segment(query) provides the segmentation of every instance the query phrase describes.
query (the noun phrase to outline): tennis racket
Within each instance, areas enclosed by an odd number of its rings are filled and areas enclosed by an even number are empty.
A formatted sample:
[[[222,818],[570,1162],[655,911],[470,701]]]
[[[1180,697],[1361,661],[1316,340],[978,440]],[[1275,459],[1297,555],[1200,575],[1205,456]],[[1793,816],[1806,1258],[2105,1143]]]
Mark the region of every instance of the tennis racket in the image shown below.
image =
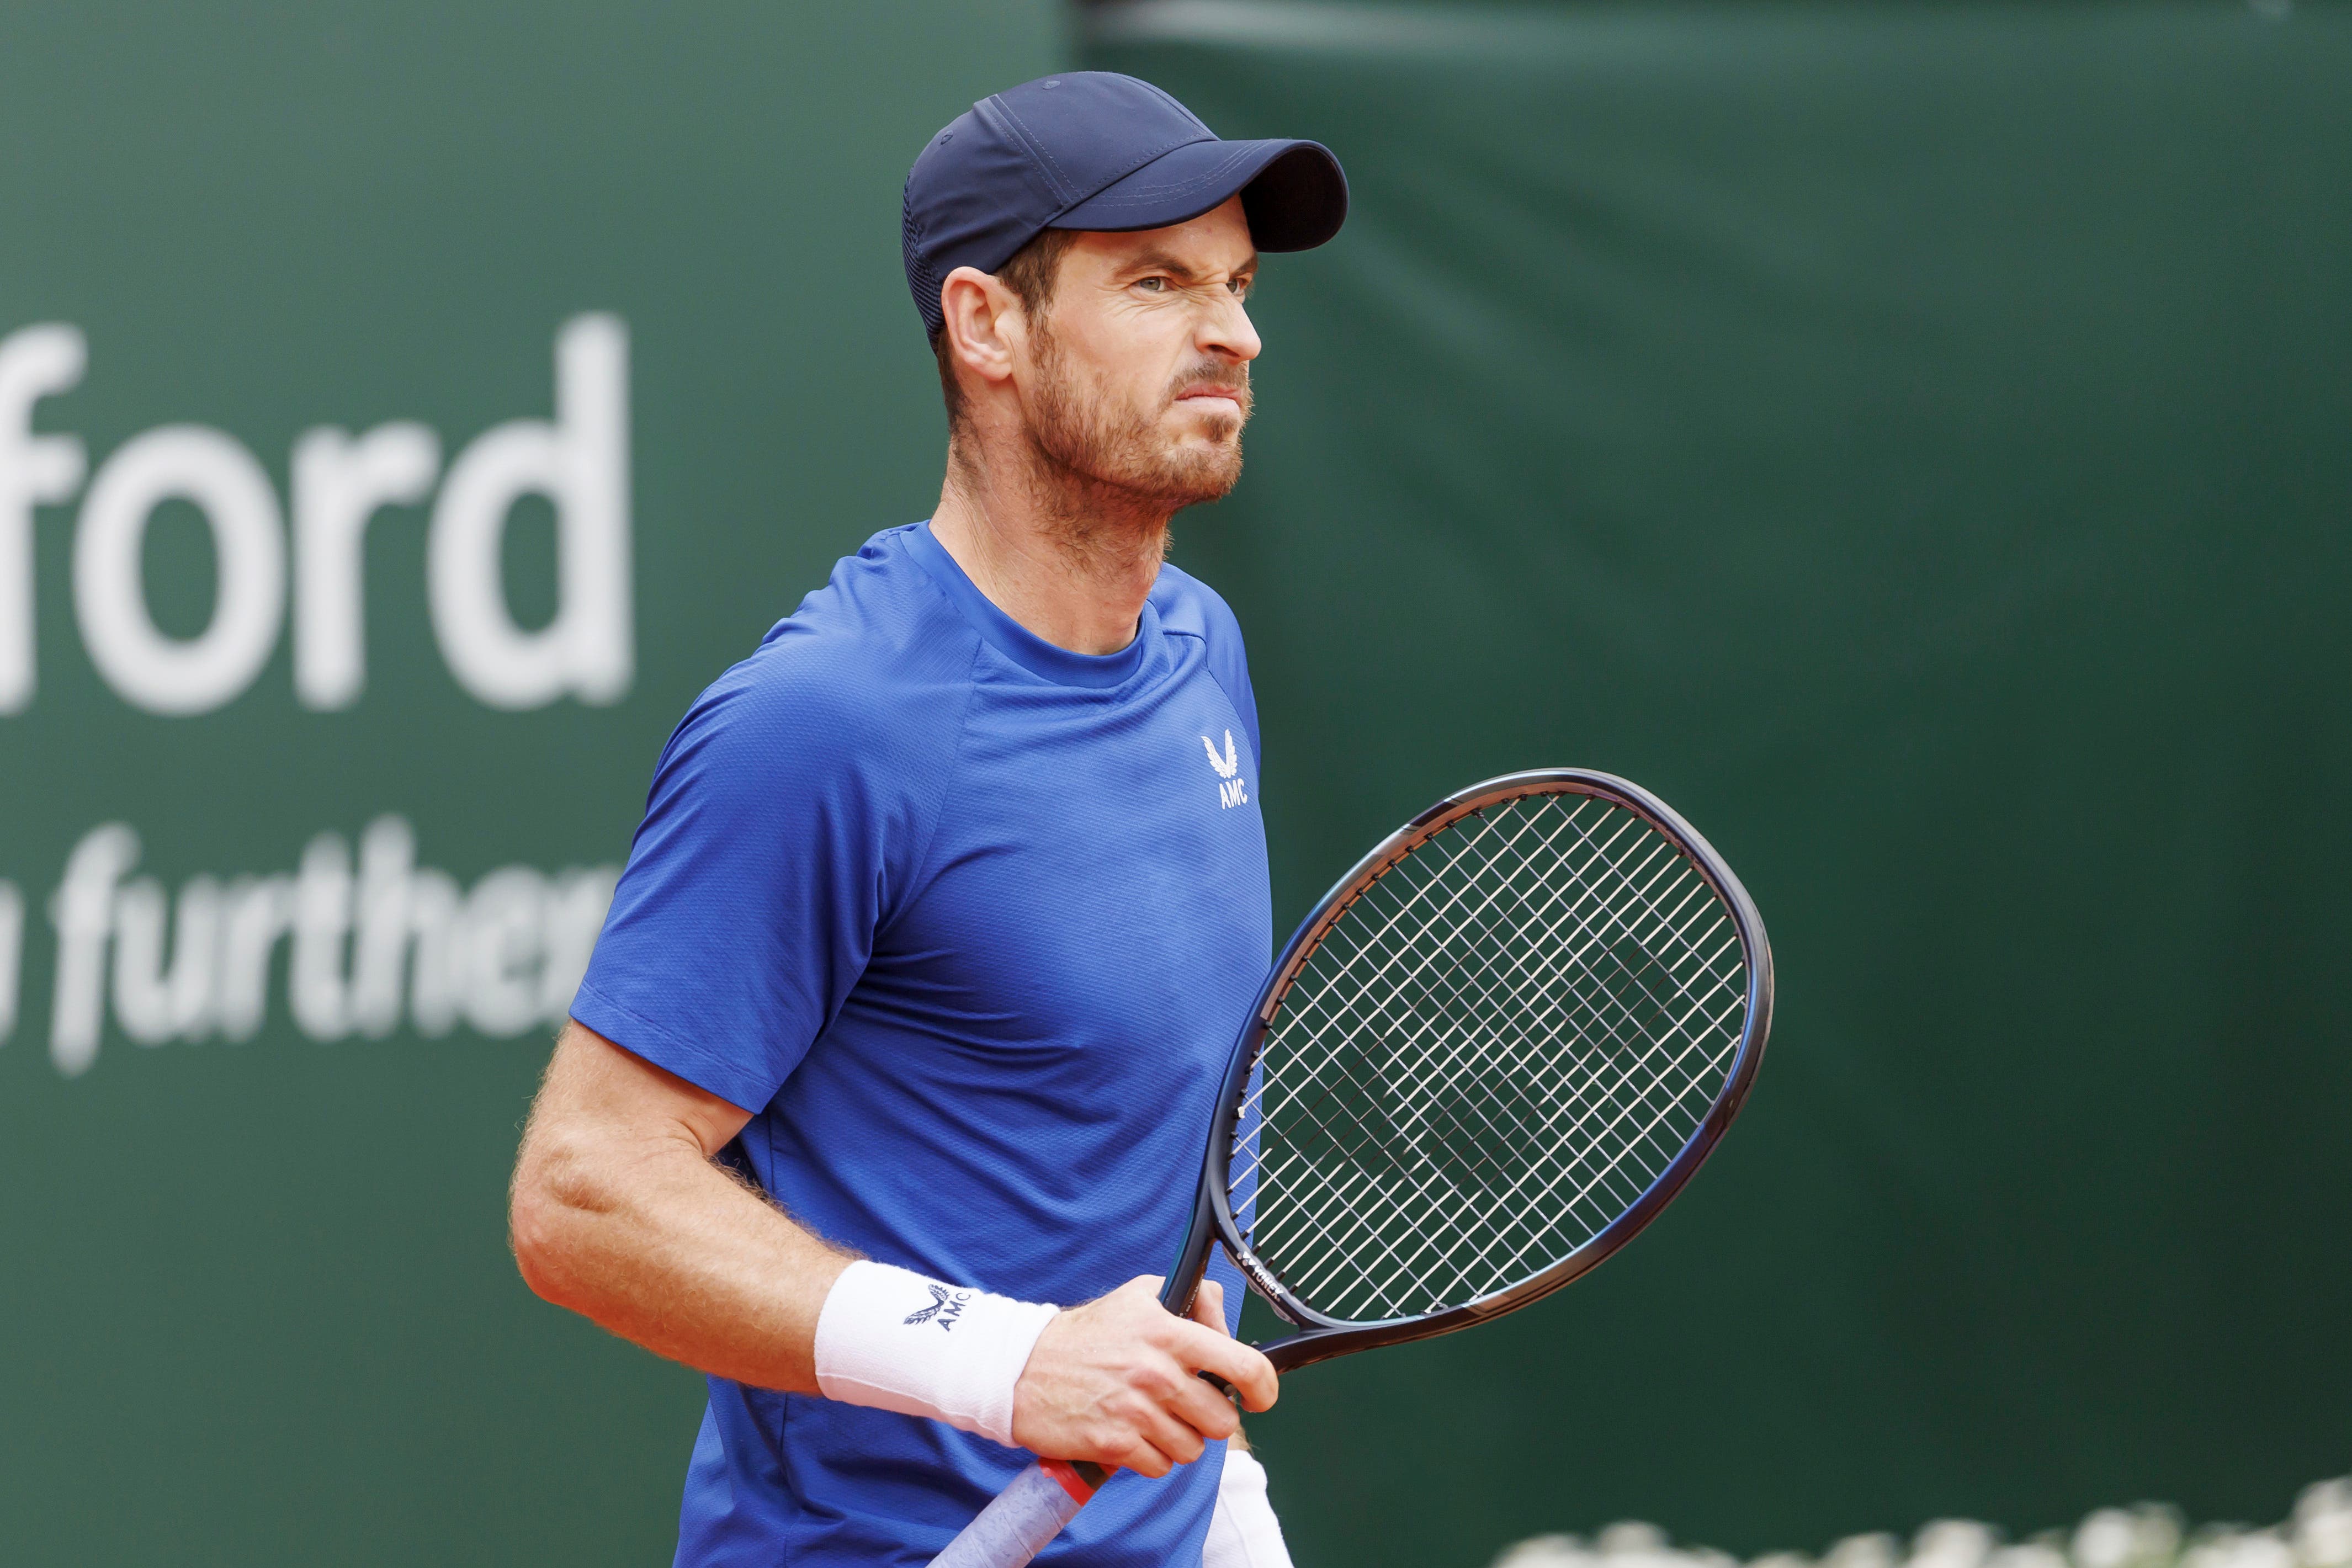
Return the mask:
[[[1762,1061],[1774,986],[1761,917],[1732,872],[1701,836],[1659,799],[1623,779],[1581,769],[1548,769],[1503,776],[1447,797],[1388,837],[1327,894],[1279,955],[1234,1047],[1208,1145],[1192,1220],[1161,1298],[1170,1312],[1187,1313],[1215,1243],[1296,1333],[1259,1347],[1280,1373],[1341,1354],[1449,1333],[1523,1308],[1598,1266],[1651,1222],[1693,1176],[1740,1110]],[[1028,1469],[934,1560],[933,1568],[1019,1568],[1053,1539],[1108,1477],[1089,1462],[1045,1460]]]

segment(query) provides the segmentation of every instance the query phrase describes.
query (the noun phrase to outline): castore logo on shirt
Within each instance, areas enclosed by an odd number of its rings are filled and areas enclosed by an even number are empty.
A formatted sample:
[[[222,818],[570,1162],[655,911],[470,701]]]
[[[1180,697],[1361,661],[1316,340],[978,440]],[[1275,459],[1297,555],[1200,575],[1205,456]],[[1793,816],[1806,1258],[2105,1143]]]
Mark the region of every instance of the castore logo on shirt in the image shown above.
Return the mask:
[[[1219,795],[1222,808],[1228,809],[1247,803],[1245,781],[1238,777],[1240,766],[1232,732],[1228,728],[1224,733],[1224,750],[1221,756],[1214,742],[1205,736],[1201,737],[1210,763],[1220,778]]]

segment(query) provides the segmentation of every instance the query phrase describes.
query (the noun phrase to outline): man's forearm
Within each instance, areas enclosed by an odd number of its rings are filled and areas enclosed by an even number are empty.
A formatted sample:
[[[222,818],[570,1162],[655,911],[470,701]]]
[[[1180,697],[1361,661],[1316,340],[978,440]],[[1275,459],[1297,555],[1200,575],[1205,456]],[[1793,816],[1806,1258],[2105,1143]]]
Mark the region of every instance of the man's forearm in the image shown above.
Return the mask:
[[[524,1277],[534,1291],[661,1355],[756,1386],[814,1394],[814,1336],[825,1296],[849,1260],[711,1162],[703,1144],[730,1136],[741,1115],[663,1073],[575,1025],[565,1034],[532,1115],[517,1167],[511,1207],[512,1242]],[[648,1123],[641,1109],[646,1080],[685,1099],[677,1116]]]
[[[749,1120],[745,1113],[573,1022],[561,1040],[524,1137],[510,1198],[511,1239],[524,1277],[536,1292],[656,1353],[751,1386],[809,1394],[933,1418],[1040,1453],[1162,1476],[1234,1428],[1234,1408],[1193,1373],[1212,1372],[1261,1411],[1276,1400],[1278,1380],[1265,1357],[1225,1334],[1221,1291],[1210,1281],[1194,1301],[1195,1322],[1161,1307],[1159,1279],[1142,1276],[1093,1301],[1061,1311],[867,1263],[845,1281],[853,1261],[710,1161]],[[963,1332],[949,1339],[922,1331],[951,1293]]]

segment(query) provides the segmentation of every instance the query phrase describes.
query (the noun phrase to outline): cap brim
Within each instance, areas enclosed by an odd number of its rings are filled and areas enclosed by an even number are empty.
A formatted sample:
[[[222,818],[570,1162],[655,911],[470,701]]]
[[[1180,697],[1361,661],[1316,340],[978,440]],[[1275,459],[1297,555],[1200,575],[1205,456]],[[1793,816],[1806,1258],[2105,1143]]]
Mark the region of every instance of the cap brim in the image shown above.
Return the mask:
[[[1267,252],[1308,250],[1330,240],[1343,225],[1348,206],[1347,182],[1336,157],[1318,142],[1288,140],[1227,141],[1212,140],[1181,145],[1056,215],[1050,227],[1118,232],[1160,228],[1191,220],[1240,193],[1256,249]]]

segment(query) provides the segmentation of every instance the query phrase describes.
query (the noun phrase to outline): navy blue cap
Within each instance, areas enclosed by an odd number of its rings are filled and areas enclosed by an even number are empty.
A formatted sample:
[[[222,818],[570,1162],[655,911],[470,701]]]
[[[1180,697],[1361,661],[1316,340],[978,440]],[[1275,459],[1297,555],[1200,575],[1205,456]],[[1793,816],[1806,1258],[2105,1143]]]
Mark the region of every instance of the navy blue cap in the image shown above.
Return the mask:
[[[1222,141],[1169,93],[1130,76],[1088,70],[1040,78],[983,99],[940,131],[916,159],[905,186],[902,244],[908,284],[932,338],[944,325],[939,294],[947,274],[963,265],[993,274],[1037,233],[1048,228],[1130,232],[1184,223],[1240,193],[1256,249],[1268,252],[1312,249],[1338,234],[1349,204],[1345,177],[1335,156],[1318,142],[1293,140]]]

